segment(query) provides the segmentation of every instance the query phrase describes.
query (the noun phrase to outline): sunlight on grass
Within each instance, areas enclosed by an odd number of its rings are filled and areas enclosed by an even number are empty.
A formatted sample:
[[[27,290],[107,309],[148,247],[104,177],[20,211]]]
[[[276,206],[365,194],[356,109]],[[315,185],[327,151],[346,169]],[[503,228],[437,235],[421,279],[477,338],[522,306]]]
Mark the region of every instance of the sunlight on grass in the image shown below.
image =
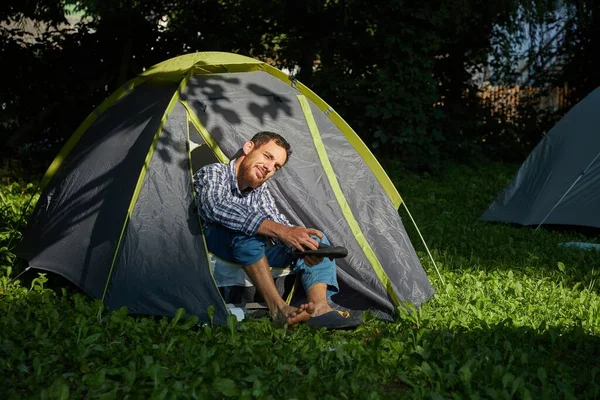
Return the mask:
[[[267,319],[244,321],[238,330],[233,320],[226,326],[198,326],[195,319],[129,317],[125,309],[107,312],[103,305],[69,289],[48,289],[45,275],[29,283],[10,282],[8,275],[22,267],[14,264],[13,249],[24,223],[22,212],[33,191],[30,185],[3,180],[0,227],[0,340],[0,392],[3,398],[43,397],[168,398],[429,398],[599,398],[600,304],[597,279],[600,266],[600,252],[563,248],[558,245],[568,241],[596,241],[596,237],[569,230],[554,231],[483,222],[477,220],[515,171],[517,166],[487,165],[476,168],[453,166],[439,176],[420,176],[392,169],[390,174],[415,218],[433,254],[445,282],[444,289],[425,250],[404,212],[400,213],[437,294],[419,309],[400,311],[392,324],[370,318],[355,331],[339,332],[314,331],[304,326],[292,330],[275,329]]]

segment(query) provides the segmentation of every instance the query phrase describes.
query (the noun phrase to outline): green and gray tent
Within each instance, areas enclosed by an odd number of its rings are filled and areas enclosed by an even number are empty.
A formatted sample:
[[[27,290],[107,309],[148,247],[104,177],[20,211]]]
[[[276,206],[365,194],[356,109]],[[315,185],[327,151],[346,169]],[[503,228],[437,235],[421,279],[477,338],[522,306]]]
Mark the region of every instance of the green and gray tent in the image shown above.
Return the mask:
[[[515,223],[523,225],[534,225],[538,227],[543,224],[586,226],[600,228],[600,213],[595,213],[600,207],[600,136],[598,132],[600,124],[600,88],[598,88],[573,107],[548,133],[538,144],[524,162],[509,184],[503,189],[481,217],[482,220]]]
[[[320,228],[334,244],[348,247],[349,257],[338,261],[338,276],[344,291],[332,300],[343,306],[346,298],[366,308],[392,313],[403,301],[419,305],[432,296],[433,290],[397,213],[402,199],[374,156],[341,117],[312,91],[266,63],[234,54],[211,52],[182,55],[152,67],[114,93],[83,122],[48,169],[42,182],[43,190],[17,253],[33,268],[55,272],[69,279],[93,298],[102,299],[110,309],[126,306],[131,314],[172,316],[180,308],[207,321],[207,307],[215,306],[214,321],[223,322],[228,312],[206,249],[199,219],[192,210],[196,200],[192,184],[192,172],[209,162],[227,162],[256,131],[267,130],[283,134],[295,152],[286,166],[268,184],[282,212],[295,224]]]

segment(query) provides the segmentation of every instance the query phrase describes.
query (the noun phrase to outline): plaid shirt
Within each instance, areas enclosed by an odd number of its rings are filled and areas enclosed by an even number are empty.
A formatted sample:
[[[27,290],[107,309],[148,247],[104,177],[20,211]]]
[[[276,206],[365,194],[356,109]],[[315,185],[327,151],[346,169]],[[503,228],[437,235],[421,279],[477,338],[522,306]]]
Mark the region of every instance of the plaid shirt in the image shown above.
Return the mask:
[[[194,174],[194,185],[199,205],[199,215],[205,223],[218,223],[232,230],[241,232],[251,236],[256,235],[259,227],[266,218],[287,226],[292,226],[285,216],[280,213],[266,183],[253,190],[243,193],[239,189],[235,172],[235,159],[228,164],[216,163],[205,166]]]

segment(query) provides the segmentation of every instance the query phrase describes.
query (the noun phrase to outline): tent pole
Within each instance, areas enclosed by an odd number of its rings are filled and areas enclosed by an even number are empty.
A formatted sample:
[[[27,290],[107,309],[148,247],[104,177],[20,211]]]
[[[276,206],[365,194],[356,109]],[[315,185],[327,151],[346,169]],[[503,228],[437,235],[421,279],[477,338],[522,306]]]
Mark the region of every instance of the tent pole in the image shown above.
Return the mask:
[[[16,276],[10,279],[9,282],[11,283],[16,280],[31,269],[31,268],[32,267],[28,266],[20,273]]]
[[[406,205],[405,201],[402,202],[402,203],[418,233],[422,242],[424,245],[429,256],[438,275],[447,294],[449,295],[446,284],[445,283],[438,268],[432,255],[421,233],[414,219],[407,206]]]
[[[544,218],[538,225],[534,231],[534,232],[538,230],[540,227],[563,200],[572,189],[600,156],[600,151],[595,157],[588,165],[580,174],[577,178],[571,185],[558,201],[552,208]]]

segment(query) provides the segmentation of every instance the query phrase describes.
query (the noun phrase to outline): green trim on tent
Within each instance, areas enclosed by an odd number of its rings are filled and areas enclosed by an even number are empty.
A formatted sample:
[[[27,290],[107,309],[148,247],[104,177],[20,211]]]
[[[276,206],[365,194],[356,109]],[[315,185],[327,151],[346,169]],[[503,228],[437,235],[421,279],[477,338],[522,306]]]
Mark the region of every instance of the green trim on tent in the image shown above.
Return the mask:
[[[223,163],[229,163],[229,159],[222,151],[214,139],[207,130],[204,126],[187,101],[183,100],[182,99],[181,103],[185,108],[187,112],[189,119],[200,134],[204,140],[211,149],[218,160]]]
[[[295,274],[294,282],[290,291],[285,301],[287,303],[285,304],[291,305],[291,302],[298,286],[299,284],[300,286],[300,274]]]
[[[157,76],[166,79],[177,81],[186,74],[194,67],[221,68],[220,70],[209,73],[224,72],[247,72],[247,69],[237,70],[235,66],[240,64],[244,65],[261,64],[262,61],[247,57],[235,54],[219,52],[201,52],[199,53],[193,53],[175,57],[155,65],[142,73],[141,76]]]
[[[343,214],[350,227],[353,234],[364,253],[371,266],[392,300],[397,305],[401,304],[396,294],[390,279],[370,245],[366,239],[343,193],[331,164],[329,160],[316,123],[312,114],[308,100],[304,95],[297,95],[317,151],[321,163]]]
[[[63,162],[67,157],[82,137],[87,130],[105,111],[122,98],[138,85],[147,79],[144,77],[137,77],[127,82],[118,89],[95,109],[88,116],[67,141],[46,171],[40,183],[40,190],[44,189],[59,169]]]
[[[154,136],[153,141],[148,151],[138,178],[127,212],[115,250],[103,293],[102,296],[102,301],[104,301],[111,277],[118,255],[123,238],[128,224],[138,199],[141,190],[143,186],[148,169],[153,155],[158,143],[161,134],[172,111],[179,100],[182,92],[187,85],[192,74],[188,74],[172,97],[164,113],[158,128]]]
[[[219,65],[197,65],[193,67],[194,74],[203,75],[209,74],[226,73],[241,73],[259,71],[261,71],[260,64],[221,64]]]
[[[355,149],[367,164],[390,198],[397,210],[403,201],[398,191],[381,165],[369,149],[358,135],[344,120],[336,111],[310,89],[301,83],[293,81],[284,73],[276,68],[264,63],[259,65],[260,69],[295,87],[300,93],[312,101],[332,122],[344,135],[348,141]]]
[[[192,164],[191,153],[192,148],[191,147],[189,124],[191,122],[190,115],[190,111],[186,106],[186,127],[187,141],[188,161],[190,176],[190,187],[196,208],[198,204],[198,201],[194,187],[193,180],[193,175],[194,173]],[[209,273],[211,277],[216,288],[223,305],[229,314],[231,313],[228,308],[225,300],[218,289],[218,285],[214,276],[214,274],[210,266],[210,254],[208,250],[205,237],[203,233],[201,235],[203,247],[204,247],[207,264],[209,269]],[[197,215],[198,220],[202,233],[203,231],[202,222],[199,215]],[[181,104],[185,106],[188,102],[181,101]]]
[[[154,66],[143,72],[140,76],[149,76],[158,77],[174,81],[178,81],[191,70],[196,74],[229,73],[263,71],[290,85],[294,86],[298,91],[312,101],[332,122],[343,134],[367,164],[378,180],[396,208],[399,208],[403,201],[398,191],[383,168],[369,149],[357,134],[343,119],[338,113],[316,94],[302,83],[291,80],[287,74],[268,64],[252,58],[235,54],[216,52],[204,52],[183,55],[165,61]]]

